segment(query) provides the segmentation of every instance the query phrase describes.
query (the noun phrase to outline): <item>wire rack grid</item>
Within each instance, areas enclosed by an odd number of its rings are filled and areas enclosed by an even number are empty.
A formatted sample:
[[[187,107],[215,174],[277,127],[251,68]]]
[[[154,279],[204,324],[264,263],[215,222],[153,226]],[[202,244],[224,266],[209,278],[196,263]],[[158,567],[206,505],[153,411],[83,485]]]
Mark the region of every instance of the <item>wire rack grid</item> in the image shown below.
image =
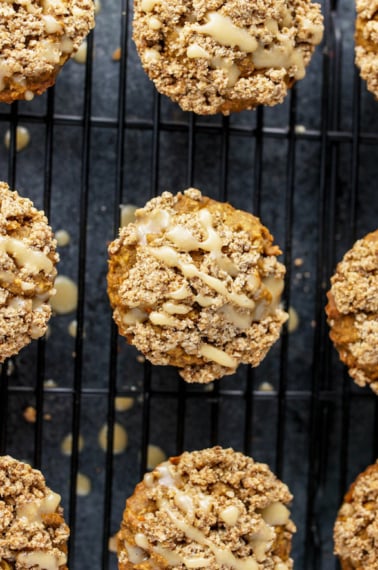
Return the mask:
[[[78,283],[79,299],[76,314],[52,317],[49,337],[31,345],[3,366],[0,387],[0,449],[43,469],[50,486],[61,493],[71,532],[69,567],[116,569],[116,556],[108,550],[108,540],[118,530],[125,499],[148,466],[148,444],[156,444],[168,455],[217,444],[235,447],[270,465],[294,492],[293,516],[298,528],[292,551],[296,568],[329,570],[338,566],[332,553],[332,527],[344,490],[357,473],[377,457],[377,407],[374,395],[351,384],[330,343],[324,314],[325,294],[336,262],[358,237],[375,228],[378,128],[375,100],[366,91],[353,64],[354,1],[323,1],[326,30],[322,46],[317,50],[305,79],[292,89],[285,103],[275,108],[246,112],[230,117],[195,117],[158,95],[142,71],[131,38],[132,3],[125,0],[105,0],[89,39],[86,66],[70,61],[57,79],[57,86],[33,101],[0,108],[0,136],[10,129],[11,145],[0,152],[1,177],[45,210],[54,229],[68,229],[72,242],[60,251],[60,273],[71,276]],[[287,271],[284,304],[297,312],[300,321],[294,332],[285,327],[280,341],[257,369],[241,367],[237,374],[207,387],[185,385],[174,370],[149,366],[117,335],[106,296],[106,246],[118,231],[121,204],[140,204],[165,189],[176,191],[196,185],[206,194],[256,213],[271,230],[282,249]],[[128,447],[122,454],[112,454],[115,423],[128,431]],[[30,129],[31,143],[23,152],[16,152],[16,128],[21,125]],[[86,497],[76,495],[77,473],[87,474],[93,487]],[[121,413],[114,405],[118,396],[133,398],[133,407]],[[72,453],[68,456],[61,452],[62,439],[72,432]],[[36,408],[36,423],[27,423],[22,413],[28,405]],[[98,444],[98,435],[104,424],[107,428],[107,452]],[[73,319],[78,322],[75,339],[66,330]],[[121,47],[121,61],[112,61],[112,52]]]

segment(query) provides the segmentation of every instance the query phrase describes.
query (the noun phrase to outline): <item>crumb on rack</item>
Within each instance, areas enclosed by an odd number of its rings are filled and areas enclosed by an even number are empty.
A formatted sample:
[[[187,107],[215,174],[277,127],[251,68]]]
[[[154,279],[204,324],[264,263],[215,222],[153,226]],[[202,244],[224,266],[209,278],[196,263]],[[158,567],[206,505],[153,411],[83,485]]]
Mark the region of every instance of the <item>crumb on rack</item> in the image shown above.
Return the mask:
[[[115,49],[112,54],[112,60],[117,62],[120,61],[122,53],[121,48],[119,47]]]
[[[23,416],[26,421],[30,423],[35,423],[37,418],[37,413],[35,407],[31,406],[27,406],[24,410],[23,412]]]

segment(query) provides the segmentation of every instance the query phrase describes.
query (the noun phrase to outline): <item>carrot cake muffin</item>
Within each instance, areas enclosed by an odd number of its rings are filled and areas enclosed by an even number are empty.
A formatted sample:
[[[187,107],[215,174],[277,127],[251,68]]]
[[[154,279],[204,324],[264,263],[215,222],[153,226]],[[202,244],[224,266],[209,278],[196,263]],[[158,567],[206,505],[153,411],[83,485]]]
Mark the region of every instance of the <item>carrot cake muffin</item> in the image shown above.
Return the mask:
[[[0,181],[0,362],[16,353],[33,339],[41,337],[46,331],[51,312],[48,299],[54,293],[55,265],[59,259],[55,250],[56,242],[43,212],[37,210],[29,199],[20,197],[16,191],[11,191],[6,183]]]
[[[334,534],[335,554],[339,556],[342,570],[376,570],[378,566],[378,547],[377,543],[378,507],[378,463],[374,463],[358,476],[345,495],[343,504],[338,513],[334,528]]]
[[[323,33],[323,20],[319,4],[306,0],[240,0],[134,0],[133,37],[145,71],[154,82],[157,90],[179,104],[183,110],[203,114],[228,113],[253,108],[261,104],[272,106],[283,101],[289,88],[298,80],[303,78],[316,45],[320,43]]]
[[[108,292],[119,331],[154,364],[178,366],[181,375],[186,381],[205,383],[234,372],[240,363],[248,363],[256,367],[279,336],[281,327],[289,315],[280,308],[280,298],[284,283],[285,268],[276,258],[281,252],[267,229],[252,215],[203,196],[199,190],[192,188],[176,195],[166,192],[148,202],[145,207],[136,211],[136,222],[120,229],[119,237],[109,245]]]
[[[356,0],[356,7],[357,13],[355,39],[355,53],[356,63],[360,70],[361,77],[366,81],[368,90],[372,92],[378,100],[378,0]]]
[[[237,570],[260,570],[264,569],[288,570],[294,567],[290,557],[291,541],[296,525],[291,521],[288,506],[292,498],[287,486],[272,473],[267,465],[259,463],[234,450],[215,447],[199,451],[186,452],[159,465],[137,485],[133,494],[127,501],[120,530],[118,534],[118,552],[119,570],[147,570],[155,568],[174,569],[196,568],[218,570],[226,568]]]
[[[63,518],[63,510],[60,505],[60,495],[52,491],[46,484],[42,473],[26,464],[16,460],[9,456],[1,456],[0,461],[0,569],[5,570],[27,570],[31,568],[35,570],[67,570],[67,543],[69,535],[69,530]]]
[[[94,5],[92,0],[15,0],[0,2],[0,102],[10,103],[15,100],[22,99],[31,100],[35,94],[41,94],[49,87],[54,84],[57,75],[63,65],[78,48],[94,24]]]
[[[340,358],[348,367],[350,375],[359,386],[369,385],[372,390],[378,394],[378,230],[357,241],[337,266],[335,274],[331,279],[331,288],[327,295],[328,299],[326,310],[330,327],[330,336],[339,354]]]

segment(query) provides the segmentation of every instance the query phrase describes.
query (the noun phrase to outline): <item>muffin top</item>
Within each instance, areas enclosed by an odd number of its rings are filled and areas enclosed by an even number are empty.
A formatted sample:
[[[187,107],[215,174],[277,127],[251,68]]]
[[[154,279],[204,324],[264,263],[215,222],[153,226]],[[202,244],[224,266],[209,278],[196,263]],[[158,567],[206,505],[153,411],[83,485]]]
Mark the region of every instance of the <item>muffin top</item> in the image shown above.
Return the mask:
[[[0,461],[0,561],[7,563],[18,570],[25,570],[29,568],[47,568],[51,570],[57,570],[66,568],[66,545],[69,535],[69,530],[63,519],[60,504],[60,496],[47,487],[42,473],[29,465],[16,460],[9,456],[1,456]]]
[[[108,290],[116,321],[122,334],[155,364],[179,366],[182,377],[189,382],[207,382],[234,372],[241,361],[257,366],[278,337],[281,326],[288,316],[278,305],[284,282],[285,267],[276,259],[280,251],[269,232],[256,217],[226,204],[205,198],[198,189],[189,189],[176,195],[166,192],[136,212],[136,222],[121,229],[119,237],[109,247],[110,259],[108,279]]]
[[[378,566],[378,550],[377,546],[378,534],[378,462],[367,468],[364,472],[360,474],[350,488],[344,499],[344,502],[338,513],[334,529],[335,553],[353,568],[367,570],[375,570]]]
[[[16,353],[33,339],[37,339],[45,333],[51,312],[49,302],[50,296],[54,293],[55,265],[59,259],[55,249],[57,245],[43,212],[36,209],[30,200],[19,196],[17,192],[11,191],[6,183],[0,181],[0,342],[0,361]]]
[[[3,0],[0,4],[0,100],[9,103],[16,99],[32,99],[35,93],[40,93],[53,83],[57,71],[63,64],[77,49],[94,24],[94,8],[92,0],[15,0],[11,2]]]
[[[178,102],[182,109],[200,114],[228,113],[245,109],[251,109],[261,104],[274,105],[282,101],[293,82],[304,77],[305,69],[317,44],[322,40],[323,22],[319,5],[306,0],[257,0],[252,3],[247,0],[136,0],[134,4],[134,30],[133,37],[144,68],[160,92]]]
[[[378,255],[378,230],[357,241],[338,264],[335,273],[331,279],[331,288],[328,294],[329,303],[326,309],[331,330],[331,337],[339,350],[341,359],[349,366],[349,373],[359,385],[363,386],[369,384],[374,391],[378,393]]]
[[[378,248],[378,230],[356,241],[352,248],[345,254],[341,262],[338,263],[335,275],[331,278],[332,292],[338,311],[343,314],[355,314],[360,312],[367,313],[373,312],[378,313],[378,262],[377,258]]]
[[[295,529],[286,506],[293,498],[287,487],[272,473],[267,465],[259,463],[234,450],[215,447],[198,451],[186,452],[161,464],[152,472],[145,475],[143,482],[137,486],[133,496],[127,502],[122,528],[119,535],[120,563],[139,555],[139,560],[144,559],[161,567],[218,569],[227,567],[239,569],[278,568],[282,570],[292,568],[292,561],[289,557],[291,536]]]
[[[356,9],[357,13],[355,41],[356,41],[356,63],[360,68],[361,72],[361,76],[367,83],[367,87],[375,96],[378,100],[378,4],[377,0],[356,0]]]

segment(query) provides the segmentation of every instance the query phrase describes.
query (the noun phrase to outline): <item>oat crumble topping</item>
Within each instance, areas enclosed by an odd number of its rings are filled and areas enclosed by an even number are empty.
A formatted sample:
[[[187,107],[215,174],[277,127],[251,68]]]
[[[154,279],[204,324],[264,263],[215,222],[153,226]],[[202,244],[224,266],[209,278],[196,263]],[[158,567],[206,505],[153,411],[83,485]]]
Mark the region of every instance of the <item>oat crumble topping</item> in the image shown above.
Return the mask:
[[[377,318],[378,306],[378,230],[357,241],[337,266],[336,271],[331,280],[331,289],[328,294],[329,302],[326,308],[329,324],[331,328],[330,336],[339,352],[341,360],[348,365],[350,375],[359,386],[369,385],[374,392],[378,393],[378,322]]]
[[[59,506],[51,513],[48,508],[44,508],[40,517],[27,510],[35,505],[39,507],[46,498],[52,497],[56,502],[61,498],[47,487],[42,473],[26,464],[16,460],[9,456],[2,456],[0,460],[0,561],[5,562],[13,569],[18,570],[26,570],[31,568],[29,561],[33,560],[32,569],[37,570],[48,567],[52,570],[66,570],[65,562],[67,549],[66,545],[69,535],[69,530],[62,517],[63,509]],[[44,563],[49,562],[50,566],[38,565],[38,559]]]
[[[189,382],[207,382],[234,372],[240,362],[258,365],[274,342],[278,339],[282,324],[287,320],[287,314],[279,306],[285,271],[284,266],[276,259],[281,250],[272,243],[273,238],[257,218],[249,214],[202,196],[199,190],[190,189],[176,195],[166,192],[136,212],[136,222],[121,228],[119,236],[109,247],[108,291],[114,311],[113,315],[121,333],[154,364],[178,366],[182,377]]]
[[[355,54],[356,64],[360,69],[361,77],[366,81],[368,90],[372,92],[378,100],[378,0],[356,0],[356,8],[357,12],[355,42],[356,40]]]
[[[46,331],[51,312],[48,300],[54,292],[55,266],[59,259],[56,250],[56,242],[43,212],[36,209],[30,200],[19,196],[17,192],[11,191],[6,183],[0,181],[0,362],[15,354],[32,340],[41,337]]]
[[[207,568],[211,570],[246,567],[259,569],[292,568],[294,564],[290,558],[291,538],[296,526],[290,519],[290,513],[286,506],[293,499],[287,486],[276,478],[267,465],[258,463],[233,449],[214,448],[185,453],[162,464],[145,476],[144,481],[137,486],[133,496],[127,501],[122,524],[118,539],[118,549],[120,570],[128,568],[153,568],[156,563],[159,568],[174,568],[178,570],[193,567]],[[273,509],[278,509],[272,517]]]
[[[367,468],[364,472],[360,474],[350,488],[339,511],[334,530],[335,552],[348,568],[362,570],[375,570],[378,566],[377,532],[378,524],[377,510],[378,500],[378,462]]]
[[[17,99],[32,99],[35,94],[40,94],[55,82],[56,76],[62,66],[72,54],[76,52],[85,37],[94,25],[94,8],[92,0],[16,0],[12,2],[6,1],[0,2],[0,101],[10,103]]]
[[[308,0],[254,0],[253,5],[247,0],[135,0],[134,5],[133,37],[144,68],[159,91],[179,103],[183,110],[204,114],[222,113],[226,115],[231,112],[254,108],[262,104],[271,106],[282,102],[293,83],[303,77],[316,45],[321,42],[323,31],[323,20],[319,5]]]

